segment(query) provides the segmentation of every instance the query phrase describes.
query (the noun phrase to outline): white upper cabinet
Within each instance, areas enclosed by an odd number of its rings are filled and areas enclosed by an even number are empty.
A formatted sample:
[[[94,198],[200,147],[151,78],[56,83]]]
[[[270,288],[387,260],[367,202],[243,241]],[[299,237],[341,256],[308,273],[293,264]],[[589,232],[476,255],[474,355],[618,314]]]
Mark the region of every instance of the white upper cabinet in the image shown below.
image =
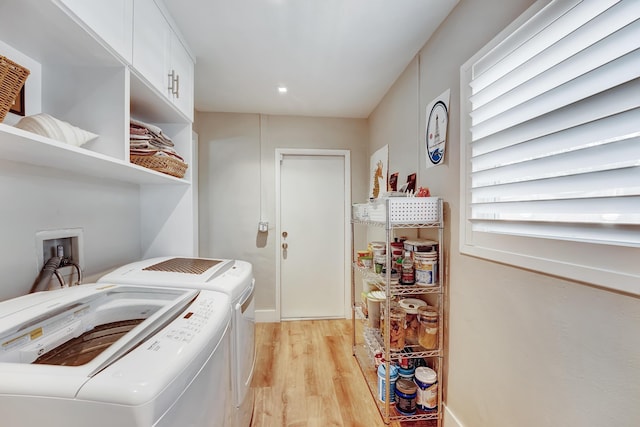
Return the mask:
[[[193,120],[193,74],[194,66],[192,58],[182,44],[179,38],[154,0],[134,0],[133,62],[133,69],[143,77],[146,81],[163,94],[189,119]]]
[[[162,13],[153,0],[134,0],[133,63],[135,70],[139,73],[154,87],[160,92],[168,96],[169,83],[168,78],[170,42],[170,29]]]
[[[171,96],[178,108],[193,122],[193,117],[194,101],[193,97],[194,91],[194,64],[189,54],[178,37],[172,32],[171,43],[171,49],[170,64],[173,77]]]
[[[133,4],[133,0],[56,0],[82,23],[87,30],[92,32],[101,39],[123,59],[126,63],[131,63],[132,59]]]

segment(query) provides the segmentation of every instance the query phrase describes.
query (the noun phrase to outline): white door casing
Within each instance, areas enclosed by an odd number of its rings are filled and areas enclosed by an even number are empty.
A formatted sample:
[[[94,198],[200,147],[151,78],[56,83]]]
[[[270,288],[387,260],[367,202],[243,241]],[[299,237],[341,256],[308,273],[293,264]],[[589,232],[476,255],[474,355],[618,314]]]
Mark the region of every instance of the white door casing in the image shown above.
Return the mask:
[[[346,150],[300,149],[276,149],[276,318],[281,319],[324,318],[349,318],[351,314],[349,285],[350,271],[350,205],[351,195],[350,172],[350,152]]]

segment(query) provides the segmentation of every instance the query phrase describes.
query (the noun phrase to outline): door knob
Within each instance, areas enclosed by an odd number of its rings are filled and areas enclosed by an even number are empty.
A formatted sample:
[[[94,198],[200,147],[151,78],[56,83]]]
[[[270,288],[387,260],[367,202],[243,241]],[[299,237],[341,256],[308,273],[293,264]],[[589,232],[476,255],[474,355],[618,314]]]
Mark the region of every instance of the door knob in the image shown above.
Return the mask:
[[[283,249],[286,250],[288,249],[288,245],[287,243],[283,243],[282,246]]]
[[[288,234],[285,230],[283,233],[282,231],[282,237],[285,238],[289,235]]]

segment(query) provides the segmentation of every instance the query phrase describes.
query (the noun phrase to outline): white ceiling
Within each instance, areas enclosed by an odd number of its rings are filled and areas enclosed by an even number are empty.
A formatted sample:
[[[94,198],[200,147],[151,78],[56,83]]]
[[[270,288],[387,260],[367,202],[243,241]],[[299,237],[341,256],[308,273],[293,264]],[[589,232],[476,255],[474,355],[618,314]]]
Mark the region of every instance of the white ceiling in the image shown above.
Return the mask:
[[[366,118],[459,0],[163,0],[196,58],[195,79],[195,106],[198,111],[230,112]],[[286,95],[278,94],[278,85],[289,87]]]

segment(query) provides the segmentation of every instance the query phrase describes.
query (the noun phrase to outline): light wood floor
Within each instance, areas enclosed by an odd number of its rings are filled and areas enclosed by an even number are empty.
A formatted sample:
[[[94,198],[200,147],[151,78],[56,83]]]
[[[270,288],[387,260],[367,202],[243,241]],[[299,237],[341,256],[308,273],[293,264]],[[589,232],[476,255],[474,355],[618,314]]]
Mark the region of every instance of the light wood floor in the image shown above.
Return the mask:
[[[329,426],[368,427],[385,427],[375,402],[352,354],[351,343],[351,320],[313,320],[275,323],[260,323],[256,325],[257,359],[252,387],[255,393],[255,401],[252,427],[325,427]],[[399,427],[400,423],[394,422],[389,427]],[[418,423],[402,423],[404,427]]]

